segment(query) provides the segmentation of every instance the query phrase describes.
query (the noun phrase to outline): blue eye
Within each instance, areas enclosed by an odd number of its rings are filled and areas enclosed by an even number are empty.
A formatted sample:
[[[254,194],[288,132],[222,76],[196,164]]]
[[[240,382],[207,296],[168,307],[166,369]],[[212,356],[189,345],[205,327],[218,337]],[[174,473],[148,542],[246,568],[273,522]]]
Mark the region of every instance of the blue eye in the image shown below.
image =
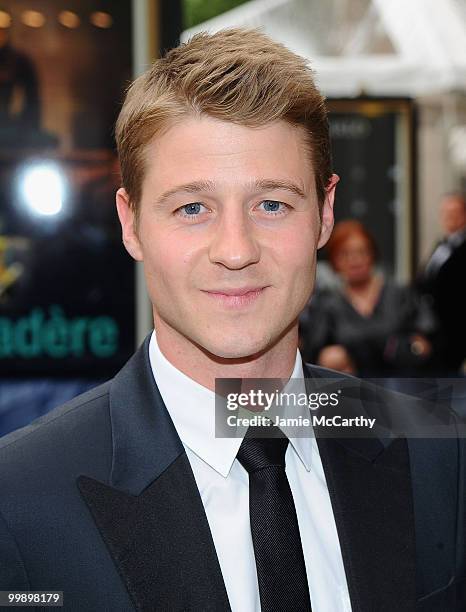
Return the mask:
[[[200,211],[201,204],[199,203],[191,203],[186,205],[181,208],[188,216],[198,214]]]
[[[285,207],[286,205],[282,202],[271,200],[265,200],[260,203],[260,206],[264,205],[263,211],[264,210],[269,213],[274,214],[283,214],[285,211],[280,207]]]
[[[193,202],[180,207],[174,213],[178,215],[185,219],[192,220],[196,220],[198,216],[201,219],[201,213],[205,212],[206,208],[202,203],[198,202]]]

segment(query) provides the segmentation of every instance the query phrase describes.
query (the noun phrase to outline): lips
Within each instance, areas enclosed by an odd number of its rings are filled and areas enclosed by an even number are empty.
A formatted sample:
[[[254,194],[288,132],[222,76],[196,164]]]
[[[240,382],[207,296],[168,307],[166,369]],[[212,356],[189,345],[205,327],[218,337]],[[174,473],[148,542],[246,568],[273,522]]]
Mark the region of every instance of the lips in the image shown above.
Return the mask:
[[[230,296],[242,296],[251,293],[260,291],[266,287],[248,287],[224,289],[224,288],[220,289],[204,290],[208,293],[223,295]]]
[[[223,308],[231,309],[246,308],[254,304],[264,292],[268,288],[267,287],[248,287],[226,288],[204,291],[204,293],[218,305]]]

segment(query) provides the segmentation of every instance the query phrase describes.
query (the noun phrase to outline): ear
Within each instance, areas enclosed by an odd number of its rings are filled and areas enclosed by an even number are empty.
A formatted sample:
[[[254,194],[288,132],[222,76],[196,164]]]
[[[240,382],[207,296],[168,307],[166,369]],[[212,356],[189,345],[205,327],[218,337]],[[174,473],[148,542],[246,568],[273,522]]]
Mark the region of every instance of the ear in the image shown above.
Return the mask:
[[[124,188],[119,188],[116,194],[116,204],[118,215],[122,229],[122,236],[124,245],[128,252],[136,261],[143,261],[143,255],[141,245],[137,233],[135,225],[135,214],[130,204],[129,196]]]
[[[317,246],[318,249],[324,246],[327,242],[333,229],[334,221],[334,215],[333,210],[336,185],[340,179],[338,175],[334,174],[333,173],[327,185],[326,190],[325,198],[322,210],[322,219],[319,240]]]

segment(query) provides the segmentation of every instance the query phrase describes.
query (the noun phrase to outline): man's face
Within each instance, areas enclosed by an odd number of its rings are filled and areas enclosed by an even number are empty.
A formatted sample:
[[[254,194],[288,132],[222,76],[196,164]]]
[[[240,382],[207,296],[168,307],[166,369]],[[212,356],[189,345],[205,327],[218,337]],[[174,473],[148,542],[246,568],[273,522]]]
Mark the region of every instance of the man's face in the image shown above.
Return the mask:
[[[338,177],[334,176],[329,185],[321,223],[319,218],[314,176],[301,131],[281,121],[256,129],[204,117],[185,119],[154,140],[147,149],[146,172],[142,187],[138,229],[134,232],[134,219],[124,189],[117,193],[117,203],[126,247],[134,258],[143,262],[148,290],[153,305],[155,325],[158,332],[167,331],[183,346],[183,342],[194,343],[218,357],[239,358],[251,356],[268,349],[293,325],[308,299],[314,284],[317,247],[323,246],[329,237],[333,222],[332,212],[334,189]]]
[[[442,201],[440,211],[440,215],[442,226],[446,234],[451,234],[466,227],[466,206],[460,197],[454,196],[446,196]]]

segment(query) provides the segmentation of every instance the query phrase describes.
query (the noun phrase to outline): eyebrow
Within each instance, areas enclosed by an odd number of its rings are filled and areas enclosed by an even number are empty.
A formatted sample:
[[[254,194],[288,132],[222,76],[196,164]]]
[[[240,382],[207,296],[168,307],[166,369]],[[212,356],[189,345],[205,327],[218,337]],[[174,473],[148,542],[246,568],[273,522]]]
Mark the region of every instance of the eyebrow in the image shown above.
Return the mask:
[[[281,190],[288,191],[301,198],[305,198],[306,194],[303,189],[292,181],[271,179],[262,179],[260,180],[253,180],[247,184],[247,189],[252,192],[257,193],[276,190]],[[215,191],[217,187],[214,182],[201,180],[202,181],[194,181],[183,185],[177,186],[164,192],[154,203],[158,206],[162,206],[172,196],[181,193],[188,193],[211,192]]]

